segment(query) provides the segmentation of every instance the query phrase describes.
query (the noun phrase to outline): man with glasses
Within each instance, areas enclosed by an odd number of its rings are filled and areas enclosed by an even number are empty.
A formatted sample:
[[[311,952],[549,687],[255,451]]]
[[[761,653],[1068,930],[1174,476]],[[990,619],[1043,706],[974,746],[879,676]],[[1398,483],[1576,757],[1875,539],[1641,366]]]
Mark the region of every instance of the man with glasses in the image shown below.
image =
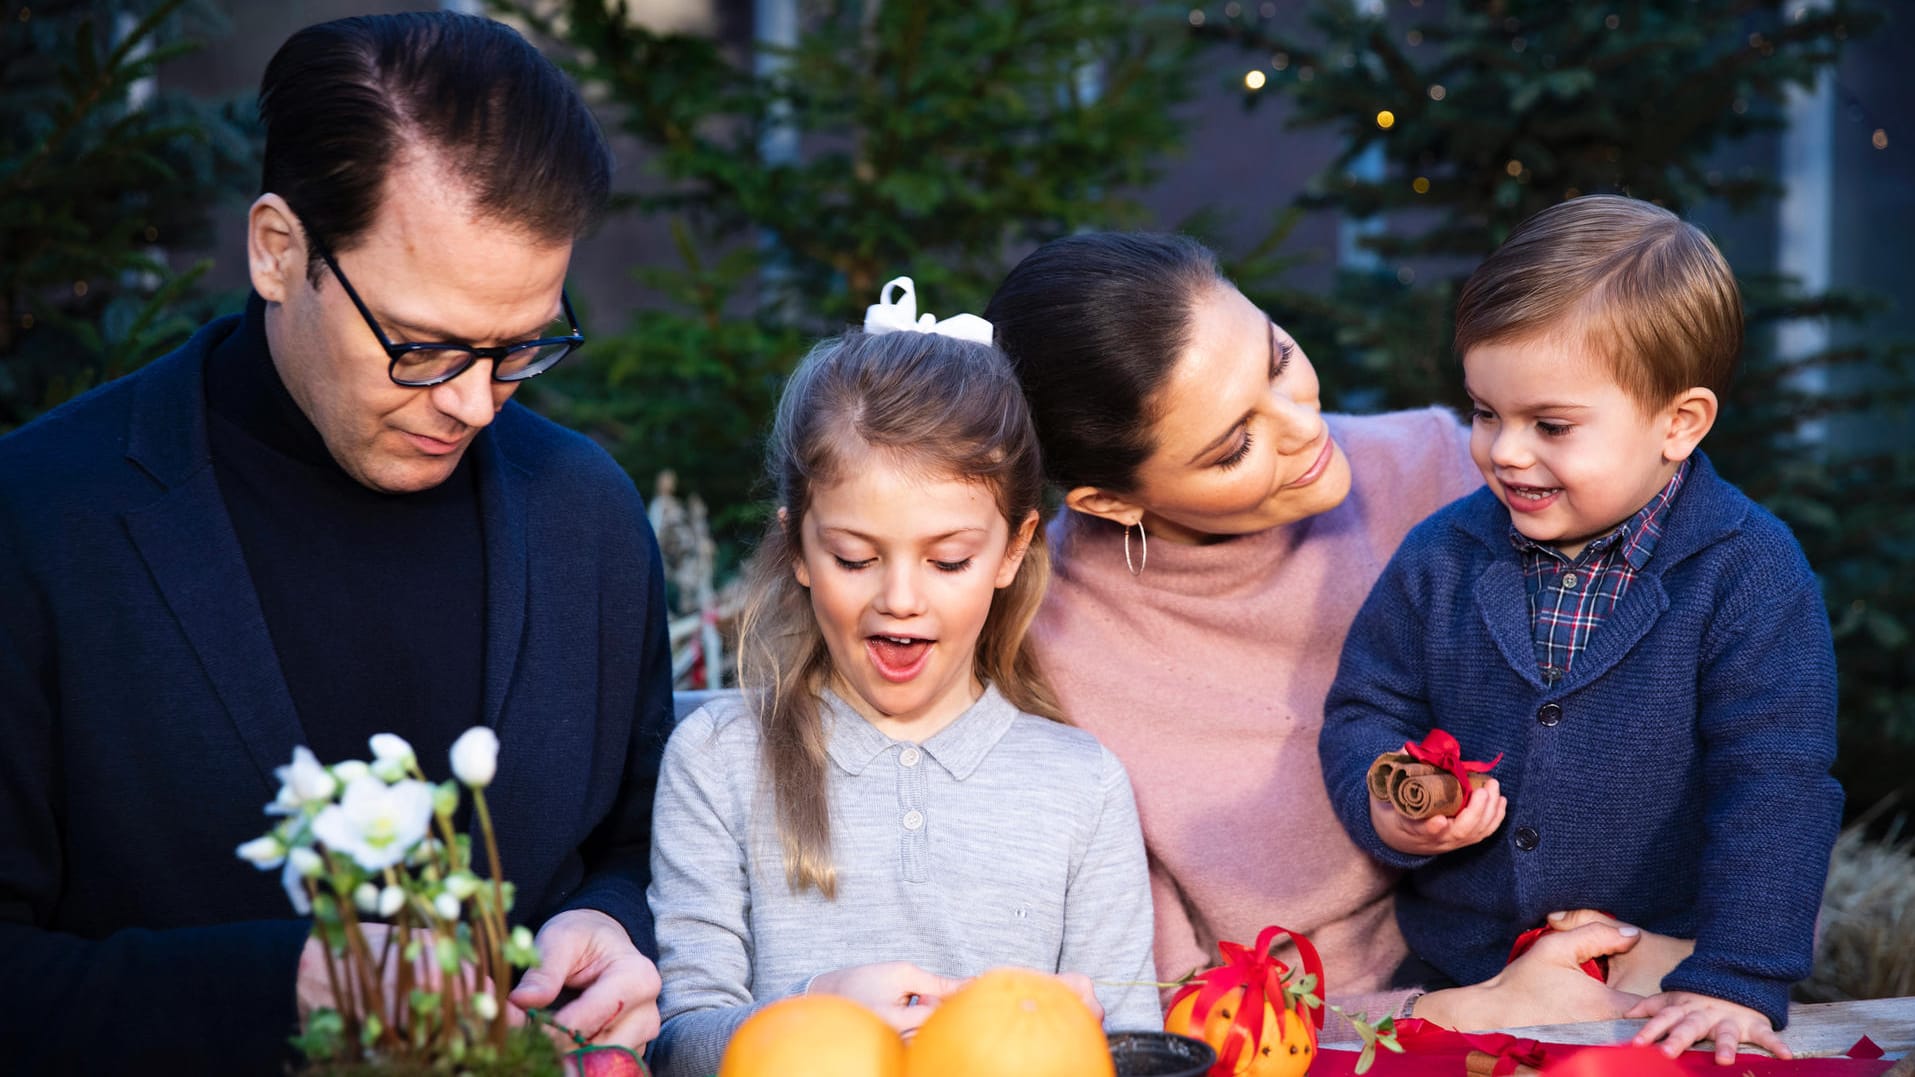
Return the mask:
[[[347,19],[301,30],[268,65],[259,101],[266,134],[263,192],[248,212],[247,251],[254,292],[244,313],[208,324],[182,348],[0,440],[0,1040],[9,1072],[109,1070],[141,1065],[197,1073],[281,1071],[300,1015],[332,1001],[319,945],[291,914],[277,872],[254,872],[233,850],[256,833],[297,744],[329,763],[366,756],[371,733],[401,733],[431,775],[444,775],[449,745],[468,726],[491,726],[502,745],[489,797],[504,869],[517,886],[515,917],[536,928],[542,961],[511,996],[603,1041],[641,1045],[657,1032],[655,951],[645,899],[652,792],[671,709],[661,567],[639,496],[602,449],[509,401],[517,388],[585,343],[564,286],[574,241],[598,220],[609,190],[610,153],[575,89],[513,30],[477,17],[430,13]]]

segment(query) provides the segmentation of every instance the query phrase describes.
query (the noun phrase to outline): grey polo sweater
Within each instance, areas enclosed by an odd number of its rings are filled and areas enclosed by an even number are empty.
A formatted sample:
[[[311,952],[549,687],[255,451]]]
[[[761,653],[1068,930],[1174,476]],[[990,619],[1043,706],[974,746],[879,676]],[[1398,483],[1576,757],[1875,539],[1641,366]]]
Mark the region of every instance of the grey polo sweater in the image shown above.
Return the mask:
[[[1162,1020],[1152,958],[1153,924],[1145,855],[1131,787],[1121,764],[1087,732],[1020,712],[992,687],[963,715],[921,745],[889,739],[832,693],[824,695],[838,898],[792,892],[785,879],[772,802],[759,768],[757,723],[740,699],[717,700],[684,719],[666,747],[656,799],[650,897],[660,949],[662,1031],[651,1058],[659,1077],[692,1077],[714,1073],[731,1032],[756,1008],[799,992],[816,973],[868,963],[904,960],[945,976],[966,977],[1002,964],[1083,973],[1095,981],[1109,1029],[1160,1029]]]

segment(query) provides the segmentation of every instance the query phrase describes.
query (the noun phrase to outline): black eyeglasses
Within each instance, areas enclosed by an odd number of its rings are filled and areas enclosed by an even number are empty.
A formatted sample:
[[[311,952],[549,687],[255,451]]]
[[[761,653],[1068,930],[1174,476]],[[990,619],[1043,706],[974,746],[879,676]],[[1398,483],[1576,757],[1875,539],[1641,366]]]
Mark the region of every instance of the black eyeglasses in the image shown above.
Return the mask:
[[[570,331],[564,336],[543,338],[490,347],[445,342],[395,343],[387,336],[325,246],[314,241],[314,248],[334,275],[390,358],[388,374],[393,383],[407,387],[430,387],[455,379],[482,358],[493,361],[492,381],[517,382],[532,378],[548,370],[585,343],[567,294],[561,290],[561,303]]]

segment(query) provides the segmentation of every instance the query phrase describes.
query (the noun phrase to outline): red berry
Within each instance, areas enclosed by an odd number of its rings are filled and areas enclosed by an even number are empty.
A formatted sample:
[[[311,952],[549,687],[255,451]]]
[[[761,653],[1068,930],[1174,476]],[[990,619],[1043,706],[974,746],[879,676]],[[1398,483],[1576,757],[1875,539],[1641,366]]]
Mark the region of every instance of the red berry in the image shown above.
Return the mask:
[[[579,1067],[581,1077],[646,1077],[646,1071],[637,1053],[623,1046],[592,1046],[573,1051],[573,1056]]]

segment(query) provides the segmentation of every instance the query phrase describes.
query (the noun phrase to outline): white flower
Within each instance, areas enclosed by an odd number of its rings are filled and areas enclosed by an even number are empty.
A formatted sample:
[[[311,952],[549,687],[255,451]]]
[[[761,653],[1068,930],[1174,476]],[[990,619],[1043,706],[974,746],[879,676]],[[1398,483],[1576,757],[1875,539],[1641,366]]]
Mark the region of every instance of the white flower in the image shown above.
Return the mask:
[[[471,999],[471,1004],[476,1015],[483,1021],[489,1022],[496,1018],[499,1012],[497,1001],[493,994],[481,991],[474,994]]]
[[[415,780],[400,781],[389,786],[373,776],[364,776],[349,783],[339,803],[326,806],[313,821],[313,833],[331,849],[351,856],[364,870],[377,872],[400,862],[414,845],[425,837],[431,816],[432,794],[429,784]]]
[[[305,807],[329,801],[338,787],[337,783],[306,746],[297,746],[294,751],[292,763],[288,766],[275,768],[275,776],[281,781],[282,785],[274,801],[266,810],[272,814],[296,814]]]
[[[309,847],[301,846],[290,849],[288,856],[288,868],[296,875],[306,878],[317,878],[324,872],[324,862],[318,853]]]
[[[442,919],[449,921],[456,921],[460,916],[461,904],[458,898],[449,892],[442,891],[435,898],[433,904],[435,910]]]
[[[311,906],[304,878],[294,857],[289,856],[282,871],[282,885],[297,916],[303,917],[311,914]],[[309,850],[294,849],[295,853]]]
[[[469,899],[478,889],[481,881],[471,872],[460,871],[452,874],[446,879],[445,889],[461,901]]]
[[[375,757],[370,768],[372,773],[389,783],[401,780],[408,774],[415,761],[414,753],[410,744],[403,738],[391,733],[380,733],[370,737],[370,745]]]
[[[355,888],[353,896],[354,905],[364,914],[371,915],[375,913],[378,907],[380,892],[379,887],[367,880]]]
[[[276,835],[269,834],[254,839],[239,846],[236,851],[237,855],[251,863],[260,870],[269,870],[280,867],[287,853],[286,847]]]
[[[395,759],[406,764],[414,762],[414,752],[412,746],[403,738],[393,733],[380,733],[372,736],[369,743],[375,757],[380,760]]]
[[[359,760],[348,760],[334,765],[331,769],[333,775],[342,786],[350,784],[354,780],[371,772],[370,768],[366,762]]]
[[[380,892],[378,900],[378,915],[384,918],[390,918],[396,915],[405,905],[405,893],[401,887],[394,885],[388,885]]]
[[[495,776],[499,743],[496,735],[491,729],[482,726],[470,728],[457,739],[451,749],[451,767],[456,777],[468,787],[481,788],[488,786]]]

